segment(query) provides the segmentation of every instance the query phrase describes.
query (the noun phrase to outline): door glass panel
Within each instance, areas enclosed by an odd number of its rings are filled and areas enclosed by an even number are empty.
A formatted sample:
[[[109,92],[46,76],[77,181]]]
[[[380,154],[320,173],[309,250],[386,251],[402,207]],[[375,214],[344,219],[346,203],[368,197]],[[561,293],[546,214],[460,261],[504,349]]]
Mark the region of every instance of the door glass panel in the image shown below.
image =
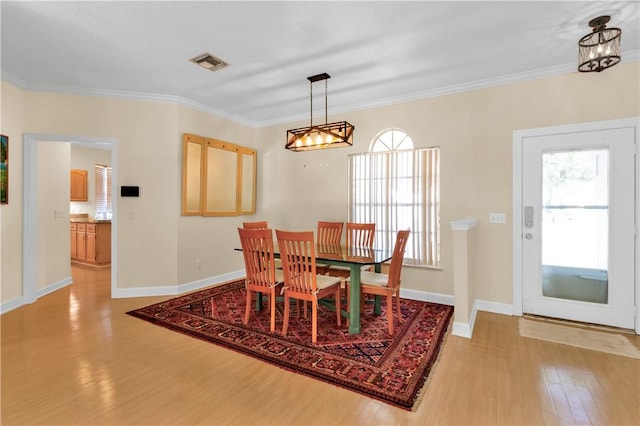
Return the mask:
[[[542,270],[543,282],[542,294],[547,297],[575,300],[603,304],[608,304],[609,171],[609,149],[580,150],[548,152],[543,154],[542,177],[543,182],[542,219],[541,229],[542,241]]]

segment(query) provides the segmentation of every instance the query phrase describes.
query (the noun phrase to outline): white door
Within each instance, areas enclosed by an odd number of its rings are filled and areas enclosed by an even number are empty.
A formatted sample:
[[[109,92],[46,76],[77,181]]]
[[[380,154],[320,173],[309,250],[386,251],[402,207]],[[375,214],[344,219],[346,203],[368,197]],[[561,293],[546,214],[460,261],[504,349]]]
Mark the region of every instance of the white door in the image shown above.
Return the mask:
[[[556,134],[523,138],[522,147],[522,236],[523,312],[564,319],[628,328],[634,328],[634,292],[635,226],[634,222],[635,186],[635,137],[633,127],[593,131]]]

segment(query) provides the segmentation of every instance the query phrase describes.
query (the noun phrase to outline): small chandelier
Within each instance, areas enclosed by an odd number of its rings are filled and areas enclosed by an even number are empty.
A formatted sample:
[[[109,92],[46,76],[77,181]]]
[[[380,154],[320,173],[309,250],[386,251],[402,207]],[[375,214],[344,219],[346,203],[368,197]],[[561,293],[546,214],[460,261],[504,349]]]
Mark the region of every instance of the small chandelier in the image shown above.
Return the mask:
[[[306,78],[310,81],[310,95],[311,109],[310,126],[301,128],[287,130],[287,140],[285,148],[294,151],[302,151],[322,149],[328,148],[352,146],[353,142],[353,134],[354,126],[345,121],[327,123],[327,81],[330,77],[327,73],[323,73]],[[313,82],[325,80],[325,124],[313,125]]]
[[[621,59],[620,54],[621,29],[617,28],[606,28],[606,24],[610,21],[610,16],[601,16],[591,20],[588,25],[593,28],[593,32],[582,37],[579,41],[579,65],[578,70],[581,72],[600,72],[619,63]]]

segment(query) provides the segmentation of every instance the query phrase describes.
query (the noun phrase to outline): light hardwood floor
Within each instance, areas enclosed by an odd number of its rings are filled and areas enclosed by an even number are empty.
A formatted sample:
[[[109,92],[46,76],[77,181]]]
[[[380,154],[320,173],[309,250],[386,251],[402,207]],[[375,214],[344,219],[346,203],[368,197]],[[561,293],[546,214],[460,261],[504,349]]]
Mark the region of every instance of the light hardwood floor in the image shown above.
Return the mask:
[[[73,266],[74,284],[42,298],[35,303],[2,315],[1,425],[73,425],[77,424],[146,425],[169,424],[272,425],[352,425],[509,424],[605,424],[640,425],[640,361],[628,358],[519,337],[517,318],[479,312],[472,340],[449,335],[439,361],[432,373],[417,412],[408,412],[343,389],[286,371],[232,351],[173,332],[126,315],[126,311],[168,298],[110,299],[109,270]],[[627,335],[634,344],[640,348],[640,337]]]

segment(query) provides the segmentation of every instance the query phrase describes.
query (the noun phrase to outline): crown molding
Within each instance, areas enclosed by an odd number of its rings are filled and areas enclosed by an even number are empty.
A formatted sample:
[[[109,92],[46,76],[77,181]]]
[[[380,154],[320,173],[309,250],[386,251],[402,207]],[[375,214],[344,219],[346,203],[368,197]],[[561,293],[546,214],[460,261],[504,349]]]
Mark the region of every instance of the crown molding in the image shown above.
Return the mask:
[[[245,126],[256,128],[255,123],[247,119],[229,114],[223,111],[189,99],[179,96],[138,92],[100,89],[51,86],[29,85],[23,80],[8,72],[2,71],[0,75],[3,80],[25,91],[55,93],[59,94],[113,98],[128,100],[148,101],[175,104],[188,107],[208,113],[220,118],[229,120]]]
[[[26,84],[23,80],[5,71],[0,71],[2,80],[12,84],[23,90],[102,97],[170,103],[188,107],[252,128],[260,128],[295,122],[308,118],[308,116],[301,114],[260,121],[252,121],[183,97],[170,95],[111,90],[80,88],[39,86]],[[332,108],[332,115],[358,111],[426,99],[456,94],[483,89],[567,74],[577,73],[575,62],[562,65],[506,75],[488,79],[474,81],[430,90],[415,92],[405,95],[386,98],[364,103],[354,104],[344,107]],[[622,63],[636,62],[640,60],[640,50],[623,52]]]

